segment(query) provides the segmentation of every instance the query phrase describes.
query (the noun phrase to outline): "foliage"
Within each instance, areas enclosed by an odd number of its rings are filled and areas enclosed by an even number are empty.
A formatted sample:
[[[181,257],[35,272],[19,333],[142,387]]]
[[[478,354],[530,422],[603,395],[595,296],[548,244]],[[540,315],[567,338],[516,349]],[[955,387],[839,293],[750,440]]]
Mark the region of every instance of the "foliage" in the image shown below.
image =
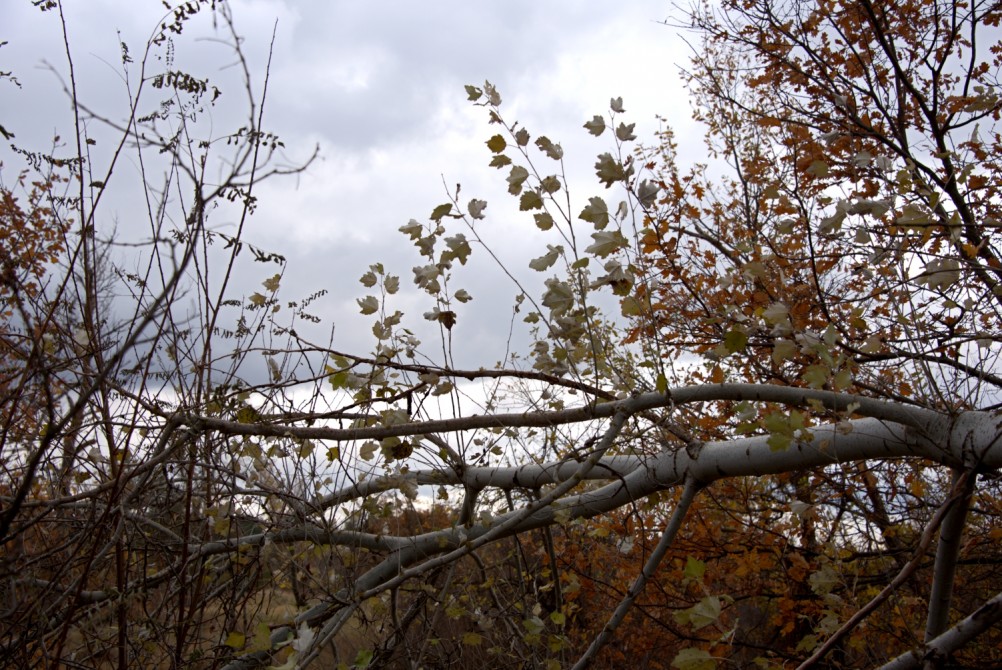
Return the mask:
[[[659,280],[649,294],[653,307],[647,330],[660,332],[668,356],[690,351],[722,359],[707,375],[854,391],[949,410],[992,405],[998,380],[992,374],[997,354],[998,263],[991,223],[997,217],[993,180],[998,168],[993,137],[1000,107],[993,91],[998,49],[978,49],[978,37],[989,38],[998,20],[994,7],[945,3],[912,3],[894,7],[868,4],[728,3],[720,17],[701,11],[692,20],[707,39],[689,77],[698,118],[707,124],[709,148],[732,168],[726,179],[714,180],[705,166],[679,170],[670,133],[649,157],[670,197],[662,201],[642,242]]]
[[[121,73],[132,101],[124,124],[88,106],[75,86],[72,44],[64,31],[72,138],[42,154],[14,145],[25,171],[0,191],[0,235],[18,251],[2,265],[0,344],[2,600],[0,655],[8,665],[169,665],[173,667],[407,667],[469,664],[543,668],[630,665],[655,668],[986,665],[999,646],[998,513],[998,351],[998,128],[996,8],[984,4],[775,2],[763,0],[693,8],[688,22],[701,38],[688,77],[696,114],[707,130],[708,163],[683,166],[671,130],[640,147],[621,97],[583,126],[599,143],[593,192],[571,199],[561,144],[509,120],[499,90],[488,82],[465,90],[490,121],[485,158],[545,245],[526,265],[543,287],[535,293],[517,269],[505,268],[520,292],[512,312],[530,330],[531,348],[489,369],[454,369],[451,338],[468,316],[459,267],[480,261],[489,203],[453,191],[425,217],[399,228],[421,258],[409,273],[374,261],[360,279],[359,313],[371,321],[372,353],[342,352],[311,340],[319,291],[301,301],[280,300],[285,258],[254,245],[251,226],[260,181],[308,167],[286,168],[283,141],[262,124],[265,95],[256,93],[227,4],[189,1],[170,11],[139,57],[122,42]],[[242,94],[176,62],[175,53],[207,16],[243,67]],[[118,242],[105,205],[120,190],[146,196],[144,244]],[[204,119],[233,100],[242,118],[221,132]],[[398,307],[416,300],[428,306],[416,324]],[[63,18],[61,3],[38,3],[48,19]],[[140,168],[136,183],[119,167],[126,156]],[[215,223],[223,217],[238,224],[223,234]],[[115,147],[102,163],[91,147]]]
[[[19,174],[13,189],[0,184],[0,241],[6,249],[17,251],[3,260],[0,270],[0,397],[4,398],[3,433],[17,440],[39,432],[44,419],[40,413],[45,404],[48,385],[57,378],[46,365],[45,358],[60,349],[66,357],[65,342],[72,341],[72,333],[58,332],[57,316],[44,298],[44,286],[49,267],[58,261],[65,250],[67,222],[61,221],[50,204],[56,200],[60,181],[64,181],[54,164],[44,179],[28,185],[26,171]],[[25,205],[20,204],[19,195],[25,199]]]

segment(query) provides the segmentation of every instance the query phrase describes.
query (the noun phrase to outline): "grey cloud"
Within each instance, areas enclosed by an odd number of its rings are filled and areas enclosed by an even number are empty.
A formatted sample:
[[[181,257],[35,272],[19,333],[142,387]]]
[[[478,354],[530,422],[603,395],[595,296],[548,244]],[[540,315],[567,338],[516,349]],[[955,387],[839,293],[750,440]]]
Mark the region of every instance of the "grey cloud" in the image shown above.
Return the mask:
[[[352,151],[363,147],[388,145],[424,131],[443,102],[463,103],[462,85],[490,79],[503,88],[531,67],[545,68],[567,39],[577,34],[589,22],[582,3],[559,3],[559,7],[537,2],[473,3],[462,0],[422,3],[401,1],[331,2],[296,2],[287,26],[280,21],[278,31],[291,31],[290,51],[280,56],[275,78],[277,95],[271,100],[277,115],[295,118],[298,126],[323,132],[337,148]]]
[[[335,322],[335,341],[356,352],[371,345],[370,320],[360,317],[353,299],[365,294],[357,280],[369,263],[382,261],[401,277],[409,326],[427,329],[420,315],[432,306],[431,298],[412,289],[410,268],[422,261],[397,228],[412,217],[423,219],[444,197],[439,174],[464,183],[463,198],[482,197],[489,201],[485,231],[508,265],[535,286],[542,278],[524,266],[541,248],[529,217],[512,209],[501,174],[485,168],[487,127],[482,121],[469,127],[471,151],[444,146],[444,124],[469,124],[462,85],[490,79],[500,87],[510,113],[564,144],[570,161],[589,178],[596,142],[582,134],[582,108],[598,114],[610,95],[623,95],[631,108],[631,90],[587,90],[591,72],[562,87],[556,67],[574,67],[576,53],[601,54],[601,61],[625,72],[641,67],[657,70],[635,43],[616,42],[611,26],[650,23],[664,8],[661,2],[617,3],[447,0],[419,3],[410,1],[232,0],[235,17],[259,91],[270,37],[277,17],[277,34],[264,124],[285,140],[292,161],[319,142],[326,160],[298,182],[280,179],[258,190],[261,203],[248,228],[248,241],[289,258],[282,300],[297,300],[321,288],[331,291],[312,310],[326,320],[317,332],[317,340]],[[120,2],[77,3],[69,22],[87,98],[113,117],[124,115],[124,94],[116,71],[119,55],[116,27],[136,52],[159,17],[159,2],[135,3],[126,14]],[[56,126],[68,131],[66,102],[48,74],[34,69],[41,55],[60,62],[59,40],[50,17],[41,17],[26,3],[15,3],[18,25],[45,26],[38,35],[0,35],[12,43],[0,51],[0,69],[13,69],[26,80],[24,88],[0,108],[0,124],[13,114],[19,130],[43,143]],[[480,249],[475,249],[470,266],[456,269],[457,286],[469,288],[475,300],[460,308],[456,345],[461,360],[470,365],[490,364],[504,352],[514,288]],[[207,119],[216,138],[241,126],[239,81],[226,48],[213,41],[196,42],[185,37],[178,60],[216,81],[225,94]],[[235,278],[236,293],[250,295],[276,270],[242,261]],[[134,208],[122,200],[105,211],[118,216],[122,235],[139,236],[129,218]],[[594,184],[571,182],[579,198]],[[233,226],[224,213],[217,213],[213,225]],[[209,22],[200,22],[197,34],[213,36]],[[573,151],[574,140],[583,140],[583,151]]]

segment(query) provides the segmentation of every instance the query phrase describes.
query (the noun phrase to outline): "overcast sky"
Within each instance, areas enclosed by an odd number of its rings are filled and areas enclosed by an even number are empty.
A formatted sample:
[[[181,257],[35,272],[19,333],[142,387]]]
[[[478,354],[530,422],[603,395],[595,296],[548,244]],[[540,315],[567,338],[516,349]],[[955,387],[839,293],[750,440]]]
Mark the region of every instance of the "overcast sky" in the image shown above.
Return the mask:
[[[447,0],[236,0],[230,3],[259,85],[273,27],[277,30],[265,125],[284,139],[290,159],[305,155],[319,143],[322,159],[300,178],[271,182],[257,194],[262,200],[247,235],[251,242],[289,258],[282,295],[290,300],[323,288],[331,291],[315,308],[336,325],[335,346],[350,351],[371,349],[370,318],[359,318],[355,299],[365,294],[357,280],[370,263],[381,261],[400,275],[404,286],[411,286],[411,268],[422,262],[410,242],[397,229],[411,218],[425,220],[434,206],[446,201],[443,184],[463,183],[463,201],[476,196],[490,203],[481,228],[499,256],[520,276],[533,276],[526,263],[557,241],[538,232],[505,193],[504,173],[487,167],[490,155],[484,143],[497,129],[487,124],[485,111],[466,102],[463,85],[492,81],[503,94],[505,116],[562,144],[576,212],[600,189],[591,173],[596,154],[611,148],[609,137],[590,138],[581,125],[593,115],[608,112],[609,98],[620,95],[642,141],[653,142],[659,114],[681,135],[683,153],[698,161],[699,134],[677,74],[690,49],[674,29],[661,24],[673,11],[667,0],[588,2],[584,0]],[[0,71],[13,70],[23,88],[0,87],[0,121],[25,145],[45,150],[54,131],[70,132],[57,78],[39,66],[44,59],[63,69],[57,16],[37,11],[28,0],[4,0],[0,15]],[[164,10],[159,0],[66,0],[71,46],[84,99],[121,119],[125,97],[118,71],[120,38],[138,53]],[[456,331],[461,364],[490,366],[502,356],[515,290],[480,249],[475,248],[469,265],[456,274],[475,299],[460,313]],[[219,81],[227,81],[229,58],[221,45],[206,41],[193,43],[187,34],[178,55],[220,67]],[[433,306],[429,296],[411,291],[394,305],[415,319]],[[122,204],[103,223],[128,228],[129,213]],[[7,183],[16,160],[4,146],[0,151]],[[198,34],[213,35],[209,21],[199,21]],[[231,130],[221,110],[218,134]],[[224,88],[224,96],[237,96],[239,91]]]

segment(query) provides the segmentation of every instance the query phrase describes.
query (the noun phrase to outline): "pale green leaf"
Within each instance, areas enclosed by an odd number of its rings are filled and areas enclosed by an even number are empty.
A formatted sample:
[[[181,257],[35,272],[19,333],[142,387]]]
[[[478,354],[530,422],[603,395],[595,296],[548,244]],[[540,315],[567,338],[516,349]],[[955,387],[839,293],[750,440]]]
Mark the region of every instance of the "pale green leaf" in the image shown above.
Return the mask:
[[[636,190],[636,195],[642,207],[647,208],[653,207],[657,201],[659,193],[659,187],[648,180],[643,180],[638,186]]]
[[[442,255],[442,260],[446,262],[453,260],[458,260],[460,264],[465,265],[472,250],[464,234],[458,233],[451,237],[445,238],[447,249]]]
[[[553,193],[557,191],[562,187],[558,177],[551,174],[543,179],[540,184],[540,188],[547,193]]]
[[[807,169],[807,173],[820,178],[823,178],[827,176],[829,172],[829,167],[825,162],[818,160],[814,160]]]
[[[487,201],[476,199],[471,199],[467,207],[467,208],[471,218],[479,220],[485,218],[483,213],[487,206]]]
[[[637,138],[634,132],[635,124],[629,124],[621,123],[616,129],[616,137],[621,141],[631,141]]]
[[[748,341],[747,333],[738,329],[734,329],[725,334],[723,343],[725,348],[728,353],[737,353],[743,351],[747,347]]]
[[[585,221],[593,223],[597,229],[602,230],[608,225],[609,219],[609,214],[607,206],[604,200],[600,197],[595,196],[590,198],[587,206],[584,207],[578,218]]]
[[[328,380],[334,390],[338,390],[342,388],[346,387],[350,373],[347,369],[330,374]]]
[[[900,225],[917,229],[921,229],[932,223],[932,214],[920,205],[911,203],[904,206],[894,222]]]
[[[435,386],[435,387],[431,393],[432,396],[440,396],[445,395],[451,392],[454,388],[453,383],[448,381],[444,381]]]
[[[569,310],[574,305],[574,295],[571,286],[566,283],[555,278],[552,278],[545,281],[546,290],[543,295],[542,304],[549,309],[555,315],[559,315]]]
[[[279,288],[281,278],[281,274],[276,274],[271,277],[267,279],[262,282],[263,286],[269,291],[273,293],[277,291]]]
[[[705,562],[691,557],[687,557],[686,565],[684,569],[684,577],[692,580],[701,581],[704,576],[706,568]]]
[[[631,291],[634,281],[634,275],[617,260],[613,259],[605,263],[604,267],[606,274],[598,277],[595,281],[590,284],[590,288],[598,288],[604,286],[611,286],[615,295],[625,296]],[[586,257],[580,260],[588,260]]]
[[[817,595],[822,596],[831,593],[839,581],[838,575],[830,564],[826,563],[818,570],[811,574],[808,580],[812,591]]]
[[[537,634],[541,632],[545,629],[545,623],[537,616],[533,616],[522,621],[523,625],[530,634]]]
[[[708,652],[702,649],[688,648],[680,651],[675,657],[671,665],[680,670],[715,670],[717,666],[716,662]]]
[[[414,219],[411,219],[408,224],[400,227],[399,230],[409,236],[414,241],[420,239],[424,231],[424,227]]]
[[[489,104],[495,107],[499,107],[502,101],[500,94],[495,86],[488,81],[485,81],[484,90],[487,96],[487,100]]]
[[[314,451],[315,446],[312,440],[304,440],[300,446],[299,453],[299,457],[305,459],[310,457]]]
[[[358,652],[353,664],[353,668],[367,668],[371,663],[374,655],[372,651],[363,649]]]
[[[951,258],[943,258],[941,259],[934,259],[927,264],[923,272],[918,278],[918,283],[924,284],[933,289],[946,290],[961,280],[961,267],[958,260]]]
[[[814,506],[801,500],[793,500],[790,504],[790,511],[798,517],[803,518],[810,513]]]
[[[563,156],[563,151],[561,145],[554,143],[548,138],[544,136],[539,136],[535,142],[535,145],[550,158],[556,160],[560,160]]]
[[[438,280],[440,273],[438,266],[433,264],[413,268],[415,284],[420,287],[433,294],[441,290]]]
[[[525,211],[542,208],[544,204],[540,194],[533,190],[526,190],[520,198],[519,207],[520,211]]]
[[[547,245],[548,253],[529,262],[529,267],[537,271],[544,271],[552,266],[558,259],[563,250],[562,246]]]
[[[260,622],[255,626],[255,630],[251,645],[247,650],[249,652],[257,652],[271,648],[271,631],[266,622]]]
[[[721,602],[719,596],[706,596],[691,608],[679,611],[674,614],[675,619],[681,624],[688,624],[694,629],[699,629],[716,622],[720,615],[721,611]]]
[[[599,179],[607,188],[611,187],[614,183],[627,180],[633,173],[633,165],[626,166],[615,159],[610,153],[607,152],[600,155],[595,165],[596,173]]]
[[[808,367],[802,376],[802,380],[811,388],[819,389],[823,387],[828,380],[830,374],[830,370],[826,365],[816,364]]]
[[[798,354],[799,350],[796,344],[790,340],[782,339],[774,341],[772,356],[773,363],[779,364],[786,360],[793,358]]]
[[[371,440],[362,444],[359,451],[360,458],[365,461],[371,461],[379,448],[379,444]]]
[[[873,354],[878,352],[882,349],[883,339],[880,334],[870,334],[859,348],[864,353]]]
[[[368,288],[371,288],[375,286],[377,282],[377,276],[371,271],[369,271],[362,275],[362,276],[359,280],[362,285]]]
[[[500,153],[505,150],[507,145],[504,137],[499,134],[496,134],[489,139],[486,143],[488,148],[495,153]]]
[[[246,636],[242,633],[234,631],[228,634],[224,644],[229,647],[236,650],[241,649],[244,647],[246,640]]]
[[[518,166],[513,166],[506,180],[509,185],[508,190],[510,194],[517,195],[521,192],[523,184],[529,175],[528,171],[524,167]]]
[[[437,239],[434,234],[419,239],[415,242],[415,246],[418,248],[421,255],[432,259],[434,252],[434,247]]]
[[[826,637],[832,635],[841,627],[842,623],[837,613],[829,609],[822,611],[823,617],[816,625],[815,630]]]
[[[787,306],[781,302],[774,302],[765,309],[762,314],[763,319],[770,325],[774,325],[788,322],[789,310]]]
[[[853,379],[851,370],[847,369],[842,369],[833,376],[832,381],[832,388],[836,391],[844,391],[852,385]]]
[[[643,314],[644,305],[633,296],[626,296],[621,301],[620,306],[622,315],[628,317],[634,317]]]
[[[552,217],[549,213],[543,212],[534,214],[534,220],[536,225],[540,230],[545,231],[550,229],[554,226],[554,221]]]
[[[585,249],[586,253],[593,254],[603,258],[627,246],[629,242],[619,230],[604,231],[594,232],[591,236],[595,242]]]
[[[668,388],[668,380],[664,373],[659,373],[656,379],[655,388],[657,392],[662,393],[666,392]]]
[[[749,278],[760,278],[766,275],[766,269],[764,264],[759,261],[752,261],[745,264],[741,267],[741,273]]]
[[[767,440],[768,445],[772,451],[784,451],[788,449],[792,441],[792,437],[789,435],[776,433],[769,436]]]
[[[450,215],[453,206],[451,203],[448,203],[437,206],[430,215],[430,219],[439,223],[443,217]]]
[[[468,101],[476,101],[482,96],[483,92],[480,88],[470,85],[465,85],[465,89],[468,96]]]
[[[359,304],[361,314],[368,315],[376,313],[379,309],[380,304],[378,299],[374,296],[367,296],[357,300],[358,306]]]
[[[819,235],[833,235],[839,231],[846,217],[846,213],[843,209],[837,209],[832,215],[822,219],[818,228]]]
[[[860,199],[852,204],[849,208],[849,213],[854,214],[870,214],[877,217],[883,216],[894,204],[892,199]],[[923,218],[926,216],[922,213]]]
[[[588,131],[590,133],[595,136],[599,136],[605,131],[605,122],[603,117],[599,115],[595,115],[591,121],[585,123],[584,126]]]
[[[432,311],[423,313],[424,319],[432,321],[436,321],[442,324],[446,329],[451,330],[456,322],[456,312],[449,310],[441,310],[436,306]]]

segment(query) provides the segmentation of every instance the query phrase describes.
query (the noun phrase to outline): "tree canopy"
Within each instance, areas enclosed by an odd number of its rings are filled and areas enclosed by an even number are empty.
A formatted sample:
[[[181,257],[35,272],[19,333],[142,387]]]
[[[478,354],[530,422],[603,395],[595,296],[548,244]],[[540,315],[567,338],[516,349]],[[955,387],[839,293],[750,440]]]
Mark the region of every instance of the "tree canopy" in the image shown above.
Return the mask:
[[[0,656],[9,666],[126,667],[512,667],[551,668],[994,667],[1002,654],[1000,435],[1000,167],[999,6],[985,2],[933,1],[892,3],[754,0],[697,5],[675,17],[694,50],[685,74],[695,116],[705,130],[705,156],[682,156],[671,129],[640,139],[620,97],[582,126],[606,145],[594,160],[593,190],[572,197],[561,143],[509,117],[500,91],[489,82],[465,88],[491,124],[484,153],[524,218],[549,240],[526,264],[543,279],[536,293],[508,267],[518,297],[509,320],[530,333],[529,350],[472,370],[452,365],[452,339],[472,295],[460,284],[459,266],[491,262],[480,232],[493,223],[487,201],[451,189],[429,214],[399,227],[419,259],[407,273],[372,258],[356,303],[373,328],[371,352],[339,352],[323,341],[314,307],[325,291],[291,299],[283,294],[284,250],[260,248],[248,231],[262,182],[309,170],[315,152],[289,166],[284,141],[265,124],[269,70],[251,72],[227,2],[200,0],[173,6],[141,52],[122,41],[120,69],[131,102],[118,118],[98,113],[77,88],[68,36],[63,69],[71,121],[47,153],[23,146],[0,124],[21,171],[0,177],[0,442]],[[176,65],[194,21],[212,21],[244,72],[241,125],[220,130],[204,112],[229,101],[204,73]],[[143,242],[119,241],[106,202],[119,192],[142,194]],[[65,21],[61,2],[34,2],[51,19]],[[248,267],[260,270],[260,286],[237,286]],[[214,221],[224,215],[238,224],[224,234]],[[417,301],[428,306],[421,315],[401,311]]]

